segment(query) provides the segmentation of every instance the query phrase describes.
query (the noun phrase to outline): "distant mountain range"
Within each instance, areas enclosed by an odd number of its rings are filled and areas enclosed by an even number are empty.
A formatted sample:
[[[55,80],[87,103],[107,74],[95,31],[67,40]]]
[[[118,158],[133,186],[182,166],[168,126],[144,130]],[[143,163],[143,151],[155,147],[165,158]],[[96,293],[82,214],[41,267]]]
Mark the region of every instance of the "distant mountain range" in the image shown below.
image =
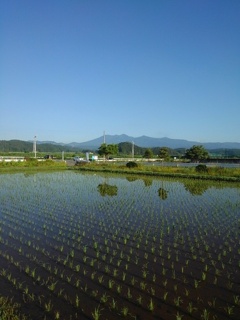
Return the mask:
[[[202,145],[208,150],[217,150],[222,149],[240,150],[240,143],[236,142],[221,142],[215,143],[211,142],[207,143],[202,143],[194,141],[190,141],[181,139],[171,139],[166,137],[160,138],[154,138],[146,136],[134,137],[123,134],[121,135],[107,135],[85,142],[80,143],[76,142],[68,143],[60,143],[52,141],[37,141],[37,150],[40,152],[53,152],[68,151],[72,152],[85,151],[96,151],[105,140],[105,144],[118,144],[127,142],[139,147],[144,148],[152,148],[167,147],[171,149],[188,149],[195,145]],[[4,140],[0,140],[0,151],[11,152],[31,152],[33,148],[33,141],[10,140],[8,141]]]
[[[190,141],[181,139],[171,139],[166,137],[160,138],[154,138],[146,136],[134,137],[124,134],[120,135],[105,135],[105,142],[108,144],[118,144],[122,142],[134,142],[134,144],[140,147],[150,148],[157,147],[167,147],[172,149],[183,148],[190,148],[194,145],[203,145],[207,150],[216,149],[240,149],[240,143],[234,142],[236,143],[230,142],[225,142],[211,143],[213,142],[206,143],[202,143],[194,141]],[[67,145],[75,148],[97,150],[104,141],[103,135],[101,137],[85,142],[79,143],[73,142]]]

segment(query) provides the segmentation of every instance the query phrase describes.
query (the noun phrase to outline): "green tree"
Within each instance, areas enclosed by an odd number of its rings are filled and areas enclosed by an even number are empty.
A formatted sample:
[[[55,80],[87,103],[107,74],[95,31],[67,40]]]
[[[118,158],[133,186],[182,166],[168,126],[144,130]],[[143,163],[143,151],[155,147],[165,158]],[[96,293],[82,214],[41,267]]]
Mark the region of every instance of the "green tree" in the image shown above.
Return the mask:
[[[199,162],[197,161],[203,160],[209,158],[209,155],[207,150],[201,145],[197,146],[198,145],[192,145],[194,146],[186,150],[185,157],[193,162]]]
[[[101,145],[98,150],[98,154],[101,156],[105,156],[108,160],[109,156],[110,155],[114,155],[118,153],[118,145],[114,144],[108,144],[105,143],[101,144]]]
[[[143,157],[148,159],[153,158],[153,151],[152,150],[148,148],[147,150],[146,148],[146,152],[145,150]]]
[[[164,160],[167,161],[170,159],[169,148],[165,147],[161,147],[163,148],[160,148],[159,153],[159,158]]]

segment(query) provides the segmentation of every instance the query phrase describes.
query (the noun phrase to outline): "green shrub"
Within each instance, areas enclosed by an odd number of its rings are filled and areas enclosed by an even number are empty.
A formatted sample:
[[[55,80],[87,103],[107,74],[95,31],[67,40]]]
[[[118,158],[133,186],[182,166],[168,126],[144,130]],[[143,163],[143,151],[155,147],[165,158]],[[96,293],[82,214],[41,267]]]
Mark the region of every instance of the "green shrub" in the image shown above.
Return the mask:
[[[197,171],[195,172],[202,173],[207,173],[208,171],[208,170],[207,166],[203,164],[198,164],[200,165],[196,166],[195,170]]]
[[[138,167],[138,164],[135,162],[131,161],[126,164],[127,168],[134,168]]]

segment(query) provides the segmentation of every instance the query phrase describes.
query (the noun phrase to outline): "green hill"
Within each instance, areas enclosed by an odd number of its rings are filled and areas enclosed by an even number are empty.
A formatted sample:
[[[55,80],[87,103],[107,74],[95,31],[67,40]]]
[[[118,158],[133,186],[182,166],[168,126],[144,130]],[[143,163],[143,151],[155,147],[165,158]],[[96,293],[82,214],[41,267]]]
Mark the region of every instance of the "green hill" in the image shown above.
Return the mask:
[[[33,143],[19,140],[10,140],[8,141],[4,140],[0,140],[0,152],[23,152],[27,153],[33,151]],[[42,144],[37,144],[37,152],[50,152],[48,153],[61,152],[63,151],[68,152],[75,152],[79,150],[79,148],[75,148],[68,146],[57,145],[57,144],[44,143]]]

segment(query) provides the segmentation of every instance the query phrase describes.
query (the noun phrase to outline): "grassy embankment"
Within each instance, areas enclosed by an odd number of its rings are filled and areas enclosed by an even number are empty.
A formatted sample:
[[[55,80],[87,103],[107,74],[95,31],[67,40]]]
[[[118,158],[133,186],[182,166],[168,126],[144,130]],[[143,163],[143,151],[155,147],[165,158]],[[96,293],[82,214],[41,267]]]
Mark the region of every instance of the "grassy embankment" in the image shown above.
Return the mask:
[[[101,171],[119,173],[124,173],[139,174],[153,176],[160,176],[175,177],[188,178],[203,179],[207,180],[228,181],[235,181],[240,182],[240,168],[234,168],[212,167],[208,167],[206,172],[203,173],[197,172],[195,167],[188,167],[178,166],[174,167],[164,166],[147,166],[143,164],[138,164],[137,168],[128,168],[124,165],[115,163],[104,162],[106,163],[91,163],[83,165],[74,166],[70,169],[75,169],[87,171]]]
[[[4,161],[0,162],[0,173],[3,172],[23,171],[36,170],[57,170],[66,169],[66,163],[63,161],[55,161],[51,160],[37,161],[39,160],[32,158],[30,158],[25,161],[12,161],[6,162]]]

